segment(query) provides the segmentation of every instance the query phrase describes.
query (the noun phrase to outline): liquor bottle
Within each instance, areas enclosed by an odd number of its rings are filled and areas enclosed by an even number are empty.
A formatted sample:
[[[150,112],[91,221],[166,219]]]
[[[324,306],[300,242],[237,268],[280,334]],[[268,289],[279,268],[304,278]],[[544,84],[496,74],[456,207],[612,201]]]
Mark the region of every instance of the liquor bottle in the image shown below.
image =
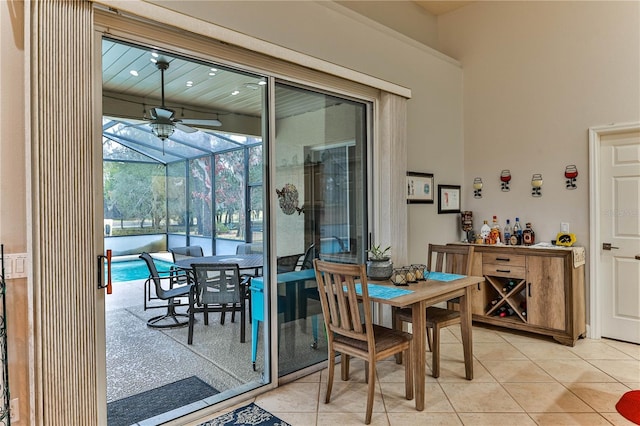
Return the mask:
[[[488,224],[488,220],[484,220],[484,223],[481,228],[480,233],[481,237],[483,241],[483,244],[487,244],[489,239],[489,236],[491,229]]]
[[[531,226],[531,223],[527,223],[526,226],[525,230],[523,230],[522,238],[523,242],[524,245],[529,246],[535,244],[535,234]]]
[[[511,244],[510,240],[512,233],[512,228],[510,224],[510,220],[508,219],[507,218],[503,233],[504,239],[504,243],[507,245]]]
[[[500,226],[497,220],[497,216],[494,215],[490,232],[490,244],[499,244],[502,242]]]
[[[515,240],[515,245],[521,245],[522,243],[522,229],[518,217],[516,217],[515,220],[515,225],[514,223],[512,234],[516,237]],[[514,241],[512,238],[512,242]]]

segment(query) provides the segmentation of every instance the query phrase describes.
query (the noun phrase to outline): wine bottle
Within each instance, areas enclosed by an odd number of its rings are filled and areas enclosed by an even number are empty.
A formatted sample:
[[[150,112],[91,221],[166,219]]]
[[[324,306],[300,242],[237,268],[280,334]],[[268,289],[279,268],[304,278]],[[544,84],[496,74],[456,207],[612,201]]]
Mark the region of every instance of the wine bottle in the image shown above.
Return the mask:
[[[510,292],[515,286],[515,282],[513,280],[509,280],[507,284],[503,287],[503,292],[506,293]]]

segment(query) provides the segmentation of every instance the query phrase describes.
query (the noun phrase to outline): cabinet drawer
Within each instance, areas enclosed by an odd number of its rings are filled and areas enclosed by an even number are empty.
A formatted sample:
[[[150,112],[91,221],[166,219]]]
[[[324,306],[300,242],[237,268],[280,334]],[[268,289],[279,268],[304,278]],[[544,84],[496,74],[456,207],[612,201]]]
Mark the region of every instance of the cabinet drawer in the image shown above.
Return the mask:
[[[504,254],[490,253],[483,253],[483,264],[490,264],[507,265],[521,267],[525,267],[525,256],[523,255]]]
[[[483,275],[497,276],[504,277],[525,278],[525,266],[517,266],[506,264],[483,264]]]

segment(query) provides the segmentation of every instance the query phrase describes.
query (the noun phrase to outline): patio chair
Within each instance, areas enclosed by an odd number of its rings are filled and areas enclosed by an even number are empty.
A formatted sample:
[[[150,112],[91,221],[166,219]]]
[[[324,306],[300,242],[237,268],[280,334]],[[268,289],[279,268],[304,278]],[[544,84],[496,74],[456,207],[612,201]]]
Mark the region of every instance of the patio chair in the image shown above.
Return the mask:
[[[177,247],[170,249],[174,263],[179,260],[194,257],[203,257],[203,249],[199,246],[190,246],[188,247]],[[159,271],[160,275],[168,274],[173,276],[174,280],[170,283],[170,287],[177,285],[184,285],[188,283],[187,277],[185,272],[175,267],[171,267],[169,271]],[[144,287],[144,310],[155,308],[155,306],[150,306],[148,303],[159,298],[158,297],[154,297],[151,290],[152,285],[152,281],[147,281]]]
[[[161,315],[150,318],[147,322],[148,326],[154,328],[171,328],[185,326],[188,322],[188,315],[178,313],[174,310],[178,306],[187,306],[175,298],[189,297],[190,284],[177,285],[177,276],[173,273],[162,276],[158,271],[152,257],[147,253],[142,253],[139,257],[144,260],[149,270],[150,274],[149,278],[145,281],[145,289],[153,283],[155,289],[156,299],[167,300],[167,305],[152,307],[150,308],[162,307],[166,307],[167,311],[164,315]],[[145,298],[145,310],[148,309]],[[179,318],[186,318],[182,320]]]
[[[293,255],[281,256],[277,257],[277,273],[281,273],[294,271],[298,264],[299,260],[304,254],[295,254]]]
[[[402,352],[405,358],[405,397],[409,400],[413,398],[413,372],[411,360],[412,344],[412,334],[373,324],[371,310],[371,303],[369,298],[365,265],[344,264],[327,262],[316,259],[314,263],[324,321],[327,330],[328,350],[328,374],[325,403],[330,403],[337,351],[341,354],[341,380],[349,380],[349,358],[353,356],[364,360],[367,368],[365,372],[368,385],[365,423],[370,424],[371,420],[375,388],[376,362]],[[356,284],[360,284],[361,297],[357,297]]]
[[[195,245],[195,246],[180,247],[176,247],[169,249],[172,254],[173,260],[174,263],[181,260],[193,257],[202,257],[204,256],[202,247]]]
[[[240,311],[240,342],[245,343],[246,312],[245,305],[246,296],[249,280],[241,278],[237,264],[225,263],[206,263],[202,264],[192,264],[192,273],[190,277],[193,282],[189,296],[188,344],[193,344],[193,330],[195,319],[195,313],[200,312],[204,313],[204,321],[207,326],[209,322],[209,312],[221,312],[220,324],[224,325],[227,310],[232,312],[231,322],[235,322],[235,312]]]
[[[440,245],[428,244],[427,270],[432,271],[470,275],[471,271],[473,254],[473,246]],[[426,310],[426,329],[428,346],[432,353],[432,376],[436,378],[440,376],[440,330],[451,325],[461,324],[460,312],[456,310],[434,306],[429,306]],[[392,308],[392,322],[394,329],[400,330],[403,322],[412,323],[412,312],[410,308]],[[435,256],[435,264],[432,263],[432,256]],[[401,357],[397,356],[397,361],[401,363]]]

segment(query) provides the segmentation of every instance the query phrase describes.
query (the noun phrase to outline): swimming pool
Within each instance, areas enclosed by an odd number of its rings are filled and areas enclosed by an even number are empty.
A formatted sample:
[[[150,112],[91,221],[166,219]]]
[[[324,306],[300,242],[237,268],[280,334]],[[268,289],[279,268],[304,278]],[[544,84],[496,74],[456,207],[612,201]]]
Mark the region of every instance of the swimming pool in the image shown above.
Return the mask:
[[[149,270],[145,262],[141,259],[134,259],[136,260],[117,261],[112,263],[111,269],[112,277],[112,282],[119,282],[146,279],[149,277]],[[162,260],[154,259],[154,262],[159,272],[168,271],[173,264]]]

